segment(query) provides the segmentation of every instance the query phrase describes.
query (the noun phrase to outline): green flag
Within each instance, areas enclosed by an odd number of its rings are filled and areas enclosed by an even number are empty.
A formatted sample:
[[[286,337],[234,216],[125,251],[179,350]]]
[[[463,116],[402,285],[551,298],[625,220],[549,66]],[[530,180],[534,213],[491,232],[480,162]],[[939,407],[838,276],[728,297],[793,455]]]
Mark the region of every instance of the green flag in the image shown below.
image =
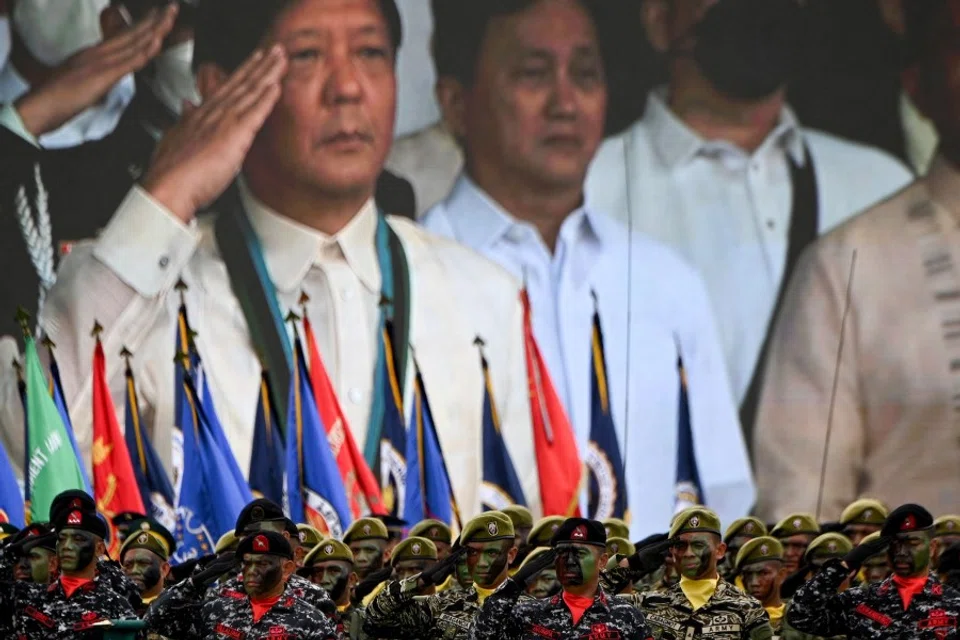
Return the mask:
[[[31,521],[48,521],[50,517],[49,510],[54,497],[65,490],[85,488],[83,475],[61,416],[49,392],[48,383],[39,359],[35,342],[29,335],[25,340],[25,365],[27,428],[29,452],[28,463]]]

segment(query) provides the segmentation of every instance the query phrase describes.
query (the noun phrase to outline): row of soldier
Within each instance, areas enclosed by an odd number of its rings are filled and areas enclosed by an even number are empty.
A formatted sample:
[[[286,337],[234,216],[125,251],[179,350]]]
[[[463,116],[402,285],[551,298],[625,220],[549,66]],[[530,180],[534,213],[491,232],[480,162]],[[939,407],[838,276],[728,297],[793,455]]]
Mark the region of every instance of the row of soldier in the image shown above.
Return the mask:
[[[468,522],[456,538],[448,525],[433,519],[414,524],[403,538],[402,522],[361,518],[340,539],[326,538],[313,526],[292,523],[277,504],[260,498],[243,508],[234,531],[223,536],[211,555],[170,567],[177,538],[153,519],[123,514],[109,528],[88,494],[75,490],[62,493],[53,503],[51,523],[35,523],[18,532],[6,525],[0,547],[0,627],[3,638],[91,638],[114,621],[142,619],[144,638],[471,638],[479,640],[510,638],[707,638],[794,639],[842,635],[851,638],[956,638],[960,603],[960,516],[933,517],[919,505],[904,505],[890,513],[877,501],[862,500],[849,506],[838,523],[819,524],[808,514],[794,514],[770,527],[755,518],[743,518],[723,529],[714,511],[695,506],[675,516],[668,532],[631,544],[625,522],[555,517],[535,521],[522,506],[487,512]],[[119,546],[116,563],[106,554],[111,536]]]

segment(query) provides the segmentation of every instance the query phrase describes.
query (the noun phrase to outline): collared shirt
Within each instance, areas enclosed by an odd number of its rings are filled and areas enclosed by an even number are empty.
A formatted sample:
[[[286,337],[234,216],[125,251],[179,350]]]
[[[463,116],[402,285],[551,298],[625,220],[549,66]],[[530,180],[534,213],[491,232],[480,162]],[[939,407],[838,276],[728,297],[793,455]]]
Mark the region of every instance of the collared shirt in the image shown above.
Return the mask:
[[[122,411],[124,400],[123,366],[115,359],[125,345],[132,351],[143,415],[162,460],[171,468],[171,429],[174,422],[173,356],[178,298],[174,286],[181,277],[188,285],[186,303],[214,403],[240,468],[248,470],[261,372],[243,314],[216,246],[210,215],[191,225],[184,225],[138,187],[134,187],[96,243],[79,245],[68,255],[39,319],[42,327],[54,340],[73,423],[82,452],[89,460],[91,437],[90,327],[97,318],[105,330],[101,337],[108,357],[108,378],[115,405]],[[480,459],[484,385],[475,337],[484,337],[508,447],[520,459],[533,459],[518,283],[495,265],[453,242],[429,235],[410,221],[387,217],[404,248],[410,272],[410,348],[421,371],[456,496],[465,516],[479,511]],[[374,243],[377,213],[370,200],[338,234],[329,237],[274,212],[241,188],[241,196],[261,244],[267,269],[276,287],[280,310],[298,309],[301,290],[311,296],[307,306],[323,360],[359,448],[364,446],[372,397],[380,297],[380,271]],[[538,477],[534,465],[523,465],[520,479],[529,502],[539,509]],[[22,444],[15,421],[4,425],[13,460],[22,459]],[[401,372],[411,393],[413,357],[406,372]]]
[[[595,293],[602,327],[613,417],[621,449],[625,454],[632,536],[642,536],[660,530],[673,516],[679,399],[678,349],[683,356],[689,381],[692,421],[701,481],[709,503],[729,522],[747,512],[754,501],[754,487],[710,307],[702,282],[695,272],[669,249],[638,234],[629,237],[624,226],[587,205],[570,214],[562,224],[554,253],[549,251],[535,227],[512,217],[463,174],[448,198],[424,216],[426,228],[460,241],[497,262],[526,283],[531,302],[533,329],[553,381],[571,419],[580,450],[585,452],[591,425],[591,343]]]
[[[784,108],[779,123],[755,152],[747,153],[727,141],[702,139],[668,108],[665,90],[652,93],[643,118],[601,147],[587,180],[587,193],[594,205],[680,252],[702,275],[717,313],[720,335],[735,396],[740,401],[749,386],[770,321],[784,273],[792,199],[788,157],[800,164],[805,143],[810,150],[817,180],[820,232],[827,231],[850,216],[903,187],[912,179],[909,170],[881,151],[801,128],[791,110]]]

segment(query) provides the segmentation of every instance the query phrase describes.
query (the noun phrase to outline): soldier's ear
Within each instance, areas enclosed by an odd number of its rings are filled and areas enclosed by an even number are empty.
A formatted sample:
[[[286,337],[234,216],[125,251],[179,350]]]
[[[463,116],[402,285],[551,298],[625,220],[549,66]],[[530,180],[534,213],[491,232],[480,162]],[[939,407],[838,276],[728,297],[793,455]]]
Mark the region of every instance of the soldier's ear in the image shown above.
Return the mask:
[[[351,572],[348,577],[348,588],[353,589],[359,582],[359,575],[355,572]]]
[[[169,562],[163,562],[160,567],[161,581],[162,585],[166,580],[170,572],[170,566]]]
[[[106,555],[107,551],[105,543],[102,539],[95,543],[95,557],[99,558]]]
[[[283,580],[285,581],[295,572],[297,567],[295,563],[291,560],[284,559],[281,564],[281,568],[283,576]]]
[[[717,556],[716,556],[718,560],[722,559],[725,555],[727,550],[727,544],[721,541],[717,548]]]

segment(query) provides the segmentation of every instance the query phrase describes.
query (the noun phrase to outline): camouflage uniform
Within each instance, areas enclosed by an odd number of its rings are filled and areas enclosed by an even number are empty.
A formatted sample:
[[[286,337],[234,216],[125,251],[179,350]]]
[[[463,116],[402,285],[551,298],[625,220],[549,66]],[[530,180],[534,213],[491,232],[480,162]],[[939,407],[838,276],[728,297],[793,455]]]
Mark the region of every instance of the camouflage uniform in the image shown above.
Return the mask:
[[[68,598],[59,581],[46,585],[22,582],[0,584],[0,611],[4,611],[5,622],[0,624],[3,639],[30,640],[75,640],[100,638],[100,630],[91,626],[98,622],[119,619],[135,619],[136,615],[129,601],[111,589],[101,576],[97,576],[93,581],[79,588]]]
[[[359,606],[355,606],[351,604],[343,611],[339,610],[331,617],[339,637],[345,640],[367,640],[370,636],[363,632],[363,628],[365,617],[365,609]]]
[[[302,576],[293,574],[288,578],[287,588],[293,590],[292,594],[329,617],[333,616],[336,612],[336,605],[330,598],[326,591]],[[228,590],[243,593],[245,593],[241,577],[236,576],[219,585]],[[207,597],[215,597],[216,592],[211,592]]]
[[[372,637],[383,638],[417,638],[421,640],[449,640],[470,638],[470,627],[480,610],[479,595],[473,586],[459,591],[449,590],[429,596],[414,596],[410,594],[395,593],[389,584],[377,596],[366,609],[364,631]]]
[[[644,639],[653,637],[641,613],[627,602],[608,596],[601,588],[591,605],[575,625],[569,609],[560,595],[538,600],[520,595],[519,599],[495,594],[487,599],[475,621],[472,638],[476,640],[500,640],[504,638],[522,640],[545,638],[553,640],[606,639]]]
[[[788,611],[789,623],[798,630],[825,636],[843,634],[850,638],[877,640],[884,638],[938,639],[960,638],[957,626],[960,615],[960,592],[944,586],[931,576],[922,591],[914,596],[908,609],[904,610],[898,589],[891,578],[870,586],[854,588],[838,594],[838,589],[848,573],[839,560],[829,560],[820,572],[798,590]]]
[[[779,632],[779,636],[780,640],[845,640],[846,636],[841,635],[833,636],[828,639],[812,634],[805,633],[798,630],[790,624],[788,619],[791,603],[786,601],[786,611],[781,623],[781,628]]]
[[[331,621],[322,613],[296,596],[297,589],[288,584],[277,603],[255,623],[248,596],[244,592],[222,586],[207,596],[189,581],[184,581],[164,592],[149,609],[145,618],[149,631],[181,640],[216,638],[230,638],[234,640],[253,640],[272,638],[283,638],[287,640],[340,640]]]

